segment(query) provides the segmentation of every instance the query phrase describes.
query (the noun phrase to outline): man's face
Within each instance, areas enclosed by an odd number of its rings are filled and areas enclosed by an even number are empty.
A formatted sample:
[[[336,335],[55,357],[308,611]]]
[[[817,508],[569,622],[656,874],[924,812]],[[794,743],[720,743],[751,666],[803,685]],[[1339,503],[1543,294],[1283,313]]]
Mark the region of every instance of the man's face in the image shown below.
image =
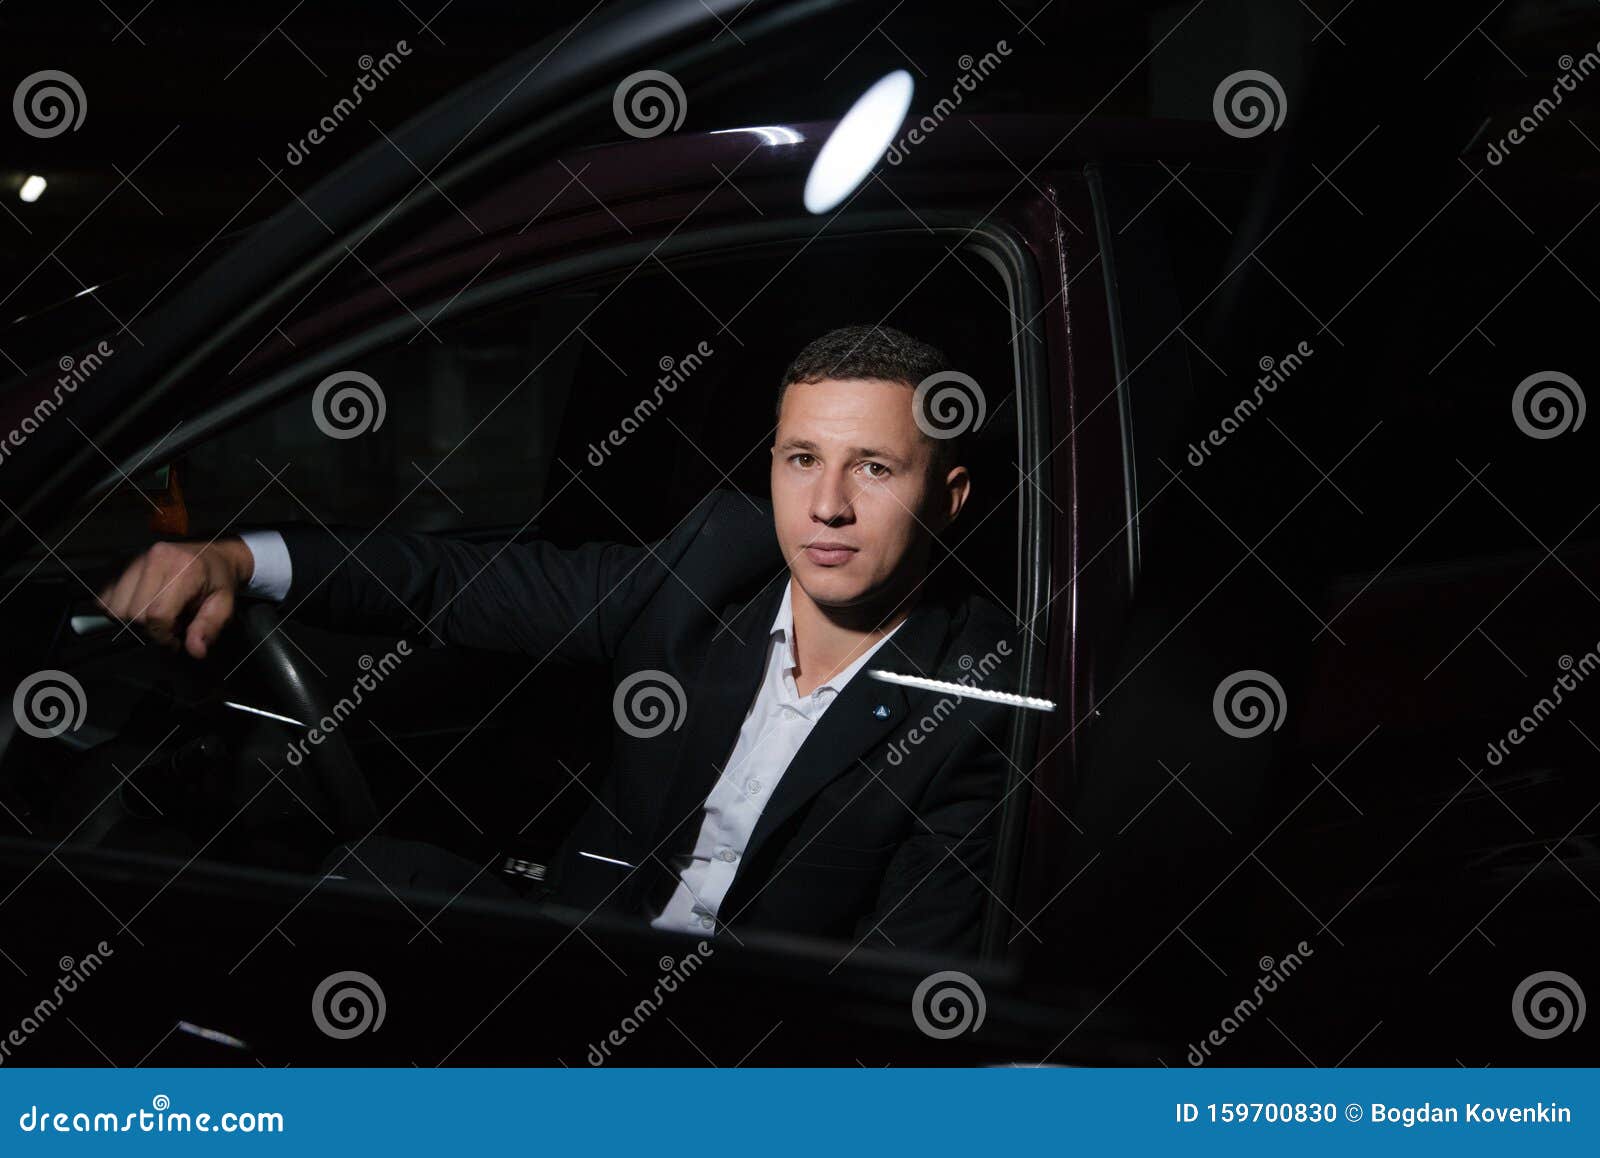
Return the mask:
[[[820,606],[848,606],[873,599],[887,584],[922,571],[933,536],[956,514],[965,496],[965,471],[959,468],[958,497],[948,485],[935,486],[930,474],[933,445],[913,420],[911,385],[863,379],[793,383],[784,395],[772,457],[771,486],[777,538],[791,570],[806,593]]]

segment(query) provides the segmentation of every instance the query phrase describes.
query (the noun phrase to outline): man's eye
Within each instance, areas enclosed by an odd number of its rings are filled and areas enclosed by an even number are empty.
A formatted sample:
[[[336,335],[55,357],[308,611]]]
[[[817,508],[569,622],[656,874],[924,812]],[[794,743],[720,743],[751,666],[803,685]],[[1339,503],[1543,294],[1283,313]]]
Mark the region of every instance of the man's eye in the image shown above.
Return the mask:
[[[881,463],[875,462],[868,462],[863,464],[872,478],[877,479],[887,478],[892,473],[888,467]]]
[[[791,461],[799,465],[804,466],[808,465],[813,456],[806,453],[800,453],[791,456]]]

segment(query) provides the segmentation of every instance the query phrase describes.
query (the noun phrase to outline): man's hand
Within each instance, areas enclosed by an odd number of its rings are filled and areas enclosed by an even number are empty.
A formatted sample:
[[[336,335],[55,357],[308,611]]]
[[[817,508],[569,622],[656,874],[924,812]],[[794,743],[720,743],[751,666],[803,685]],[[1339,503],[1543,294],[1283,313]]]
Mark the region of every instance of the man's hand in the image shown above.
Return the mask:
[[[101,606],[115,618],[140,625],[155,641],[173,649],[182,647],[197,660],[204,657],[234,612],[236,592],[247,583],[253,572],[253,556],[241,538],[229,537],[210,544],[158,542],[132,561],[120,577],[97,595]]]

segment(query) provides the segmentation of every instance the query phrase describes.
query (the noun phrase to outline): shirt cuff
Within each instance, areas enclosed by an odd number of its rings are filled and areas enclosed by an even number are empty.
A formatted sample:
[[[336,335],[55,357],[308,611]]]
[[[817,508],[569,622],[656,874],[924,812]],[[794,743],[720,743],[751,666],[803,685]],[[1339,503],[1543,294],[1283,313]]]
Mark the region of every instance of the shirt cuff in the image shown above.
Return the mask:
[[[239,537],[250,551],[254,560],[252,575],[246,587],[247,594],[281,602],[286,596],[291,584],[292,568],[290,556],[283,536],[276,530],[241,532]]]

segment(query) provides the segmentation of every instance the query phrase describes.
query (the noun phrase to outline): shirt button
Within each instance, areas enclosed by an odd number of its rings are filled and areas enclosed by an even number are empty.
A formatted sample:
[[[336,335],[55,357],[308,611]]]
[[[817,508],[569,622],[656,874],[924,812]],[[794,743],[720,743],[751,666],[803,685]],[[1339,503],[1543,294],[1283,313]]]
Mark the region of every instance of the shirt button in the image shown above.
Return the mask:
[[[732,862],[738,859],[739,853],[730,848],[725,848],[717,854],[720,859],[726,862]]]
[[[760,793],[762,786],[760,781],[756,779],[751,779],[746,782],[746,790],[751,795],[755,795]]]
[[[714,919],[709,916],[703,916],[699,918],[699,923],[701,927],[710,930],[714,924]]]

